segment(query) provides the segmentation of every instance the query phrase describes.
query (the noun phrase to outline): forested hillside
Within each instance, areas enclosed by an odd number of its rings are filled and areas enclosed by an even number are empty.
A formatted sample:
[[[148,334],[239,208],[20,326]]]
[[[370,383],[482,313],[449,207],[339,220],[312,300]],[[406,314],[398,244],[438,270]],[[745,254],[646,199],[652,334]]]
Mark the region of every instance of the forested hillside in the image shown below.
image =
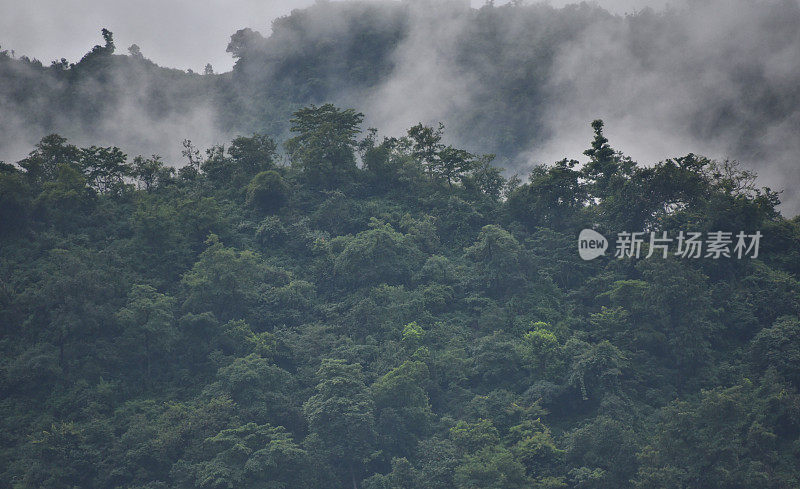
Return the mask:
[[[731,164],[691,154],[646,167],[610,147],[598,120],[582,166],[569,159],[534,168],[524,179],[504,178],[490,157],[447,145],[441,128],[420,124],[387,139],[363,127],[361,113],[326,104],[299,109],[288,122],[291,137],[279,141],[261,134],[236,138],[203,154],[187,142],[184,166],[176,170],[155,157],[129,157],[116,147],[78,147],[58,135],[45,136],[18,165],[0,165],[0,488],[462,488],[794,488],[800,486],[800,283],[800,222],[777,213],[778,194],[755,186],[753,176]],[[758,258],[614,258],[613,249],[591,262],[578,257],[577,236],[586,227],[610,237],[622,231],[763,233]]]

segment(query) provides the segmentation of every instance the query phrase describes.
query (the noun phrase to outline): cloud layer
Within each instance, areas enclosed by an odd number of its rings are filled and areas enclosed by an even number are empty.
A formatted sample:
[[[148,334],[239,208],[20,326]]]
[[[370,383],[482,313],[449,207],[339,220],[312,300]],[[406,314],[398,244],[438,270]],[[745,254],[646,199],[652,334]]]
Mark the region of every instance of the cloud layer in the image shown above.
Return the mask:
[[[783,190],[784,209],[791,214],[799,211],[800,147],[800,2],[796,0],[690,0],[649,2],[659,10],[634,11],[640,3],[621,0],[571,6],[560,0],[544,4],[471,8],[466,1],[427,0],[318,3],[269,27],[269,19],[312,2],[275,1],[262,4],[254,1],[201,7],[178,2],[141,4],[137,9],[112,2],[88,13],[69,35],[46,15],[38,19],[41,45],[55,44],[65,35],[86,45],[81,33],[83,24],[108,25],[116,33],[118,52],[124,52],[125,38],[140,44],[143,54],[179,67],[199,65],[198,58],[184,56],[188,48],[198,56],[223,50],[229,34],[242,25],[259,26],[264,37],[253,35],[232,74],[213,77],[191,76],[120,58],[100,75],[75,74],[39,77],[35,69],[19,65],[1,74],[17,88],[0,88],[0,159],[12,161],[25,153],[45,132],[58,131],[80,144],[116,144],[130,153],[159,153],[176,162],[182,138],[192,138],[201,148],[228,140],[235,132],[265,131],[282,137],[291,109],[309,102],[333,101],[365,112],[368,124],[396,136],[417,122],[446,122],[450,141],[477,152],[494,152],[509,170],[524,173],[532,164],[579,157],[591,138],[590,120],[602,117],[611,143],[644,165],[695,151],[717,159],[734,158],[760,173],[760,184]],[[15,40],[39,11],[27,4],[2,21],[5,35]],[[157,6],[163,6],[160,17],[147,24]],[[108,17],[125,19],[115,26],[103,23]],[[221,40],[216,33],[219,28],[228,32]],[[136,38],[149,39],[162,36],[156,44]],[[96,113],[86,110],[99,103]]]

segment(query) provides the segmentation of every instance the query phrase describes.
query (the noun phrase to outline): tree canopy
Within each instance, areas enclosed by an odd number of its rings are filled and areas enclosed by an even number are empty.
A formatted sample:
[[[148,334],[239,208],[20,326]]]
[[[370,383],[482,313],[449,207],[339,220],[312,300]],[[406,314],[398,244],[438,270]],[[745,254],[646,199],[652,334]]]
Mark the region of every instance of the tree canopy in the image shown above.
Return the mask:
[[[283,159],[276,140],[257,133],[202,152],[186,141],[187,163],[178,170],[159,157],[130,157],[116,147],[78,147],[57,134],[46,136],[16,165],[0,165],[0,434],[0,488],[425,488],[788,488],[800,485],[797,453],[800,428],[800,281],[800,221],[781,216],[774,191],[754,188],[752,175],[731,164],[692,154],[645,166],[613,149],[596,120],[586,165],[568,159],[532,168],[526,180],[505,177],[489,155],[477,155],[447,144],[443,126],[417,125],[398,137],[378,138],[376,131],[361,132],[362,113],[328,104],[297,110]],[[577,236],[587,226],[611,238],[620,231],[763,233],[759,256],[690,259],[658,253],[614,258],[614,239],[605,255],[586,262],[577,253]],[[237,54],[255,41],[242,38]]]

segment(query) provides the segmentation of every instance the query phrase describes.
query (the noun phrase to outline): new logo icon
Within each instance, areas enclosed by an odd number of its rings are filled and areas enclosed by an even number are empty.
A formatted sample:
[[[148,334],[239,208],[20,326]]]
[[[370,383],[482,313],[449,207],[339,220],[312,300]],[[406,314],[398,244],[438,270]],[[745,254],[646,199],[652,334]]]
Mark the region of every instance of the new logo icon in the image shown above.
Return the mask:
[[[608,247],[608,241],[603,235],[591,229],[585,229],[580,232],[578,239],[578,251],[581,258],[588,261],[603,255]]]

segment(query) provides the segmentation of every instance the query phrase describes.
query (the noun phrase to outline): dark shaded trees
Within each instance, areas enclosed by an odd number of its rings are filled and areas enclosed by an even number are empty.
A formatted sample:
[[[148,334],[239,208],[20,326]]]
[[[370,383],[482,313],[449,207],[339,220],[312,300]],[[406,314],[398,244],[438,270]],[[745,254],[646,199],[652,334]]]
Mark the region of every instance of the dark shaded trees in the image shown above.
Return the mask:
[[[265,212],[270,212],[278,209],[287,201],[289,194],[289,188],[279,173],[273,170],[258,173],[247,186],[247,202]]]
[[[331,188],[340,186],[351,180],[356,169],[355,152],[357,145],[356,136],[361,132],[359,126],[363,120],[363,114],[356,112],[352,109],[340,109],[331,104],[325,104],[319,107],[313,105],[295,112],[291,122],[291,131],[297,134],[286,142],[285,146],[293,165],[297,168],[305,182],[316,188]]]
[[[588,168],[567,160],[533,169],[527,184],[504,180],[489,156],[475,156],[442,143],[437,129],[420,126],[403,138],[376,141],[377,130],[358,141],[359,114],[327,105],[297,111],[290,166],[282,165],[271,139],[255,134],[201,154],[191,143],[185,147],[190,163],[176,172],[158,157],[128,159],[115,147],[76,148],[59,136],[47,136],[18,166],[0,164],[0,386],[0,482],[22,487],[258,487],[471,488],[792,487],[797,486],[798,388],[797,353],[800,287],[795,262],[800,253],[796,221],[779,216],[772,193],[756,189],[747,172],[692,155],[641,168],[611,149],[597,124]],[[575,232],[587,223],[601,230],[707,230],[729,225],[765,232],[758,259],[688,260],[673,255],[584,261],[575,252]]]
[[[330,467],[339,478],[330,482],[351,485],[355,489],[363,476],[364,464],[372,453],[375,441],[374,420],[374,403],[364,382],[360,366],[339,360],[324,359],[316,375],[320,380],[316,387],[315,392],[304,405],[304,411],[308,420],[311,437],[308,443],[329,463]]]

